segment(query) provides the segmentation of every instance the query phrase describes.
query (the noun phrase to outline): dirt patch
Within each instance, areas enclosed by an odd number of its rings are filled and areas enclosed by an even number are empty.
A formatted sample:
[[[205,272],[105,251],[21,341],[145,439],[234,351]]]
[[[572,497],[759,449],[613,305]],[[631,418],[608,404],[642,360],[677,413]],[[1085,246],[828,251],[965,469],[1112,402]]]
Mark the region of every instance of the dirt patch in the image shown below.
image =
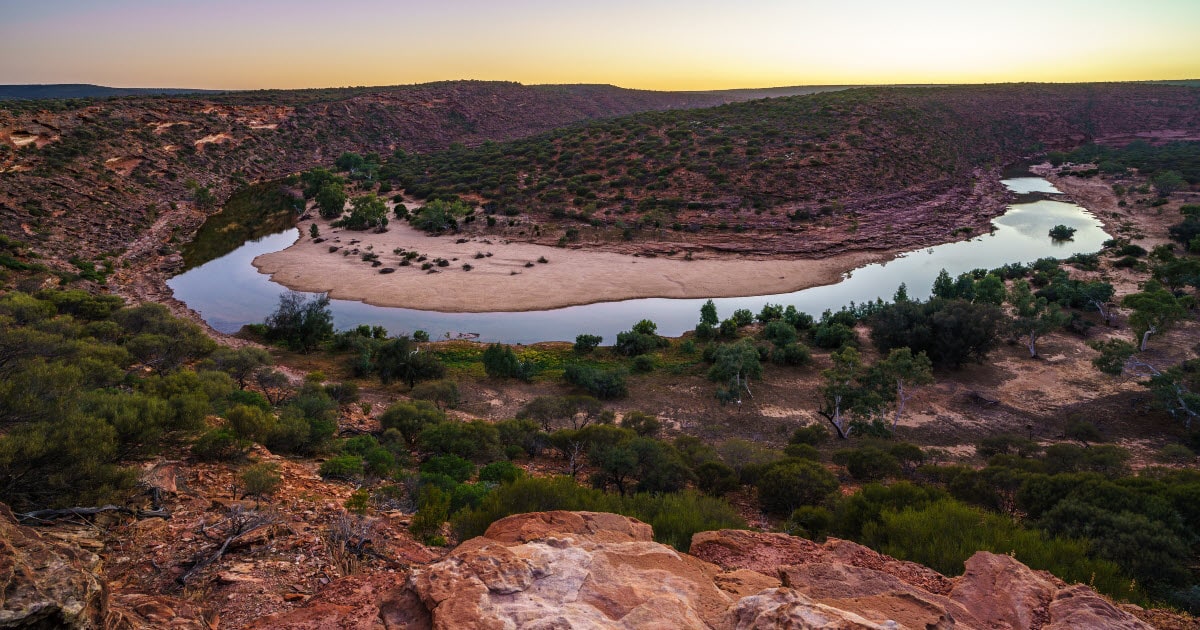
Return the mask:
[[[231,141],[234,139],[230,134],[222,132],[217,134],[212,134],[205,136],[194,142],[195,147],[198,149],[202,149],[205,145],[212,144],[217,144]]]

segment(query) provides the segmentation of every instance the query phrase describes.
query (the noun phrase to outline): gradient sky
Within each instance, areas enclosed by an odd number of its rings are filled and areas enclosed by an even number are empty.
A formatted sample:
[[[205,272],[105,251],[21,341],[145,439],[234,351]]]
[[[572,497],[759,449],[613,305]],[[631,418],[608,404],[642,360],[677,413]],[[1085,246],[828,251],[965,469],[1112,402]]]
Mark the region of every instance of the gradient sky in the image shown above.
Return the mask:
[[[815,84],[1142,80],[1200,78],[1200,0],[739,0],[609,0],[601,3],[560,0],[442,0],[436,3],[397,0],[0,0],[0,83],[92,83],[121,86],[245,89],[405,84],[447,79],[511,80],[526,83],[605,83],[647,89],[707,89]]]

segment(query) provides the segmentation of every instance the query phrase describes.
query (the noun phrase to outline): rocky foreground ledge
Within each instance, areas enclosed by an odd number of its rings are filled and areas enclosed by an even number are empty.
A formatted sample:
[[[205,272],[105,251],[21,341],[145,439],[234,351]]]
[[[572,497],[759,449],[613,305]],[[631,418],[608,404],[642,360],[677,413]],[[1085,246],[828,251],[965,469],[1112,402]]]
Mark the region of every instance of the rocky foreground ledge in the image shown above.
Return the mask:
[[[922,566],[889,558],[854,543],[832,539],[822,545],[786,535],[727,530],[696,534],[689,555],[653,541],[650,525],[614,514],[559,511],[512,516],[493,523],[484,536],[466,541],[440,562],[414,570],[407,576],[345,577],[300,609],[258,620],[252,628],[440,629],[503,628],[757,629],[762,628],[878,629],[1006,628],[1056,630],[1096,628],[1127,629],[1151,628],[1082,585],[1069,586],[1045,572],[1034,571],[1009,556],[980,552],[969,559],[965,575],[950,579]]]
[[[796,628],[843,629],[1138,629],[1151,627],[1083,585],[1069,586],[1045,572],[1032,570],[1009,556],[979,552],[967,561],[965,575],[950,579],[924,566],[887,557],[855,543],[832,539],[821,545],[788,535],[732,530],[697,533],[688,555],[653,541],[650,526],[632,518],[606,513],[556,511],[512,516],[493,523],[484,536],[465,541],[441,561],[406,572],[351,576],[335,581],[297,610],[258,619],[250,628],[375,630],[539,628],[736,629]],[[16,522],[10,511],[0,505],[0,627],[79,628],[217,628],[220,621],[196,604],[163,595],[112,593],[102,580],[98,556]]]
[[[258,619],[249,628],[376,630],[533,628],[538,629],[907,629],[1143,629],[1151,627],[1084,586],[1070,586],[1043,571],[1035,571],[1009,557],[981,551],[966,561],[966,575],[950,578],[915,563],[902,562],[847,541],[831,539],[822,545],[792,536],[728,529],[695,535],[689,555],[653,541],[649,525],[621,515],[555,511],[511,516],[492,524],[485,535],[464,542],[440,562],[403,572],[343,577],[297,610]],[[10,510],[0,509],[0,628],[216,629],[221,622],[197,604],[158,594],[113,594],[102,580],[98,556],[17,523]]]

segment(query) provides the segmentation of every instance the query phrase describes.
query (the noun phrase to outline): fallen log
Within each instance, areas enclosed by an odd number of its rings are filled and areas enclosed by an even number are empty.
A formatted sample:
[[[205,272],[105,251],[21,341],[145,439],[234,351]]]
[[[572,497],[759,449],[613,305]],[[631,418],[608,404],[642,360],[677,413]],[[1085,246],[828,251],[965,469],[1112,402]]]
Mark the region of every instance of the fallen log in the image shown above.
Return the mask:
[[[17,514],[18,521],[38,521],[47,522],[69,517],[91,516],[107,512],[114,512],[133,516],[138,519],[147,518],[159,518],[168,519],[172,516],[166,509],[148,510],[135,510],[127,507],[111,505],[94,507],[77,507],[58,509],[46,509]]]

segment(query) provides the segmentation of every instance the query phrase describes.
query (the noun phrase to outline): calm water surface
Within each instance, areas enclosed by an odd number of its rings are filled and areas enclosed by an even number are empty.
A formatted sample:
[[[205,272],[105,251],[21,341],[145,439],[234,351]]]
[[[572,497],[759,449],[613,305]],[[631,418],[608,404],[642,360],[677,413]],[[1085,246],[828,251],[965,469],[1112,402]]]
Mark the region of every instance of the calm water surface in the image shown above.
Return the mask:
[[[994,232],[976,238],[908,252],[889,262],[868,265],[851,271],[838,283],[789,293],[735,298],[713,298],[723,319],[742,307],[757,313],[765,303],[790,304],[816,317],[826,309],[836,310],[844,305],[891,298],[899,284],[905,283],[911,297],[924,299],[930,295],[933,281],[943,267],[953,276],[978,268],[994,268],[1010,263],[1096,252],[1109,237],[1094,216],[1073,203],[1045,198],[1045,194],[1059,193],[1047,180],[1035,177],[1019,177],[1003,181],[1012,191],[1031,201],[1013,204],[1004,215],[993,220]],[[384,326],[394,334],[425,330],[434,338],[463,333],[477,333],[480,340],[518,343],[559,340],[572,341],[580,333],[602,334],[606,344],[615,341],[616,334],[644,317],[656,321],[660,334],[676,336],[695,327],[704,299],[647,298],[530,312],[452,313],[374,306],[354,301],[330,300],[336,327],[343,329],[363,324]],[[215,329],[232,334],[246,324],[262,322],[276,307],[279,294],[287,289],[253,267],[251,261],[260,254],[282,250],[297,241],[299,234],[295,228],[250,241],[224,256],[194,268],[167,281],[177,297],[199,313]],[[1056,242],[1047,236],[1050,228],[1060,223],[1077,229],[1072,241]]]

